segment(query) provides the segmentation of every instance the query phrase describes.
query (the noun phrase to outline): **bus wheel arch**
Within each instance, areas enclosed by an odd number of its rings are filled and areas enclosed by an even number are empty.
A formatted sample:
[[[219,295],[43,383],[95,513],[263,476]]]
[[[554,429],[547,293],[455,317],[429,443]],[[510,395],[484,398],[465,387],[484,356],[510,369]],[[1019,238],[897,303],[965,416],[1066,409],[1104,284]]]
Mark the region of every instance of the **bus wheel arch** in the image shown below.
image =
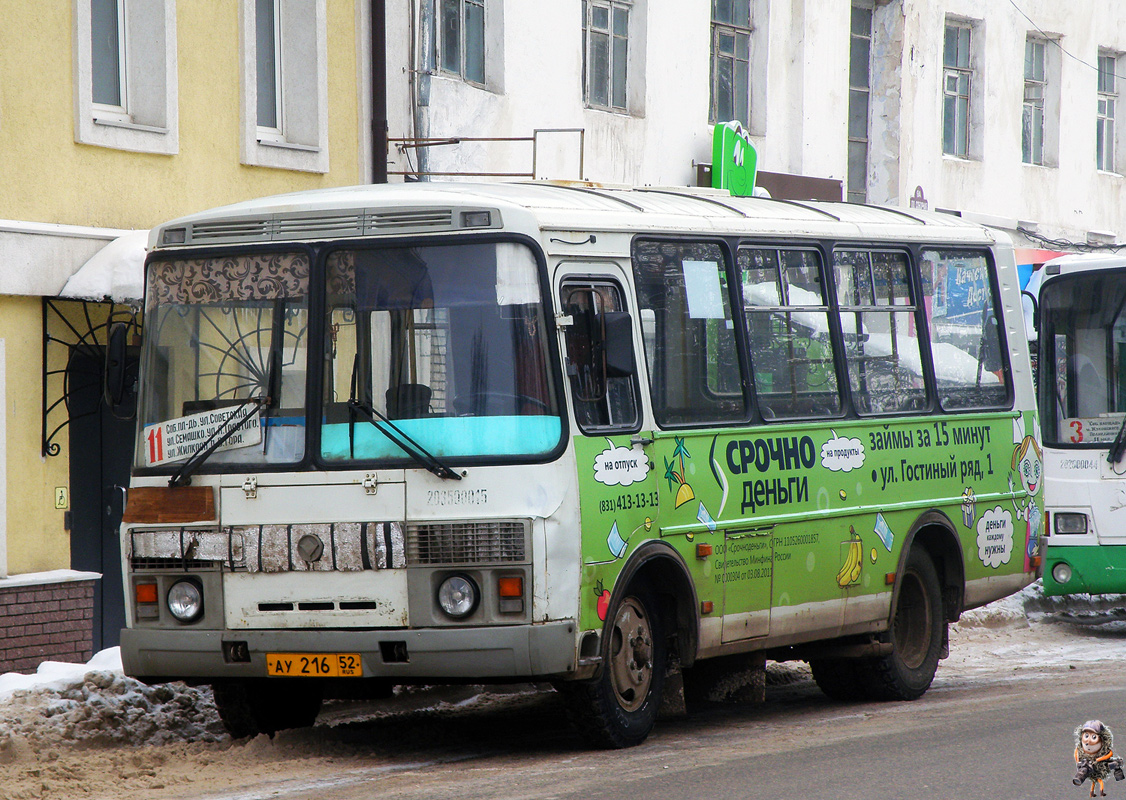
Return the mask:
[[[593,679],[558,683],[556,688],[567,697],[567,710],[575,727],[587,742],[606,748],[624,748],[642,743],[653,728],[660,708],[669,664],[694,657],[696,641],[695,592],[683,562],[670,546],[654,541],[639,548],[618,576],[603,626],[600,644],[601,664]]]
[[[943,512],[931,510],[921,515],[907,533],[900,555],[892,601],[892,615],[895,609],[900,589],[898,578],[903,574],[911,550],[915,547],[921,548],[930,558],[937,572],[941,589],[943,614],[946,622],[957,622],[964,607],[965,580],[964,555],[961,541],[955,532],[955,526]]]

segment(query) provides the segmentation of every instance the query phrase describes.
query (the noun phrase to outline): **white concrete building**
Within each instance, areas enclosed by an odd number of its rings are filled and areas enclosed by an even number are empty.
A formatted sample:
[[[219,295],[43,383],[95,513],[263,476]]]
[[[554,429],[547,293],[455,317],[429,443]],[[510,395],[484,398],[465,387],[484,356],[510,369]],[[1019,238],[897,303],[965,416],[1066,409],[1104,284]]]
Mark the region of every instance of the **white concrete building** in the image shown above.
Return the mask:
[[[759,152],[759,170],[840,181],[845,197],[873,203],[951,209],[1033,235],[1022,243],[1038,247],[1036,236],[1081,243],[1126,241],[1123,195],[1126,178],[1126,133],[1116,96],[1126,88],[1126,3],[1117,0],[524,0],[386,0],[389,179],[416,171],[430,176],[500,174],[652,185],[696,184],[698,163],[710,163],[712,124],[736,117],[746,126]],[[407,138],[444,141],[421,147]]]

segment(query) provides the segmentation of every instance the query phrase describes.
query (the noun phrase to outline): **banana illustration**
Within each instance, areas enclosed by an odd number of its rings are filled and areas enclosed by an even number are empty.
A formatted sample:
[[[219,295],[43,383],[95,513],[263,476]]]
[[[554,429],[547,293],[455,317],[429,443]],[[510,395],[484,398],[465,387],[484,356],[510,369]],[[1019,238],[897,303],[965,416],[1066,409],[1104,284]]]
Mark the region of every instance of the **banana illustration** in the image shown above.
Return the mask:
[[[861,575],[863,563],[862,540],[851,525],[850,532],[849,547],[843,564],[836,577],[838,585],[843,588],[857,582]]]

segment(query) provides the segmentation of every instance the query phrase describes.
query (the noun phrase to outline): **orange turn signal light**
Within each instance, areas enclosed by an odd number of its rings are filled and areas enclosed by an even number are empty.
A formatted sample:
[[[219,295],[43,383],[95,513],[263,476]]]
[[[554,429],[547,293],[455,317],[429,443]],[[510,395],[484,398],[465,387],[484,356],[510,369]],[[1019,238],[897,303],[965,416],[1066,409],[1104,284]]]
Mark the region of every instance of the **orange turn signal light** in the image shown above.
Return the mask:
[[[154,604],[158,602],[157,584],[153,583],[141,583],[135,585],[135,592],[136,602],[140,604]]]
[[[523,596],[523,578],[518,576],[513,577],[500,577],[497,582],[498,594],[501,597],[510,598]]]
[[[705,559],[713,554],[714,550],[712,544],[704,543],[698,543],[696,546],[696,555],[697,559]]]
[[[714,608],[713,601],[701,601],[701,614],[709,614],[713,612]]]

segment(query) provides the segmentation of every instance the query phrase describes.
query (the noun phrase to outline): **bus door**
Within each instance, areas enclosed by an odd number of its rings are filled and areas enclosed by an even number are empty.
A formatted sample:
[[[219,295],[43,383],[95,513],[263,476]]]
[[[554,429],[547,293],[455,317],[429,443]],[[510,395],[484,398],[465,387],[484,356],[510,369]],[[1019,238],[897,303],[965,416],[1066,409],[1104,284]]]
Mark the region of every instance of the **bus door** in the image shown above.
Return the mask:
[[[612,570],[599,578],[605,590],[610,590],[614,562],[623,563],[637,545],[660,530],[654,525],[659,513],[659,494],[651,455],[652,431],[640,432],[641,416],[632,318],[626,301],[624,276],[615,264],[567,263],[558,272],[559,321],[562,334],[561,348],[578,434],[574,440],[580,490],[584,564],[603,564]]]
[[[773,550],[773,527],[730,529],[724,533],[724,607],[722,633],[722,642],[728,642],[766,635],[769,631],[772,581]]]

